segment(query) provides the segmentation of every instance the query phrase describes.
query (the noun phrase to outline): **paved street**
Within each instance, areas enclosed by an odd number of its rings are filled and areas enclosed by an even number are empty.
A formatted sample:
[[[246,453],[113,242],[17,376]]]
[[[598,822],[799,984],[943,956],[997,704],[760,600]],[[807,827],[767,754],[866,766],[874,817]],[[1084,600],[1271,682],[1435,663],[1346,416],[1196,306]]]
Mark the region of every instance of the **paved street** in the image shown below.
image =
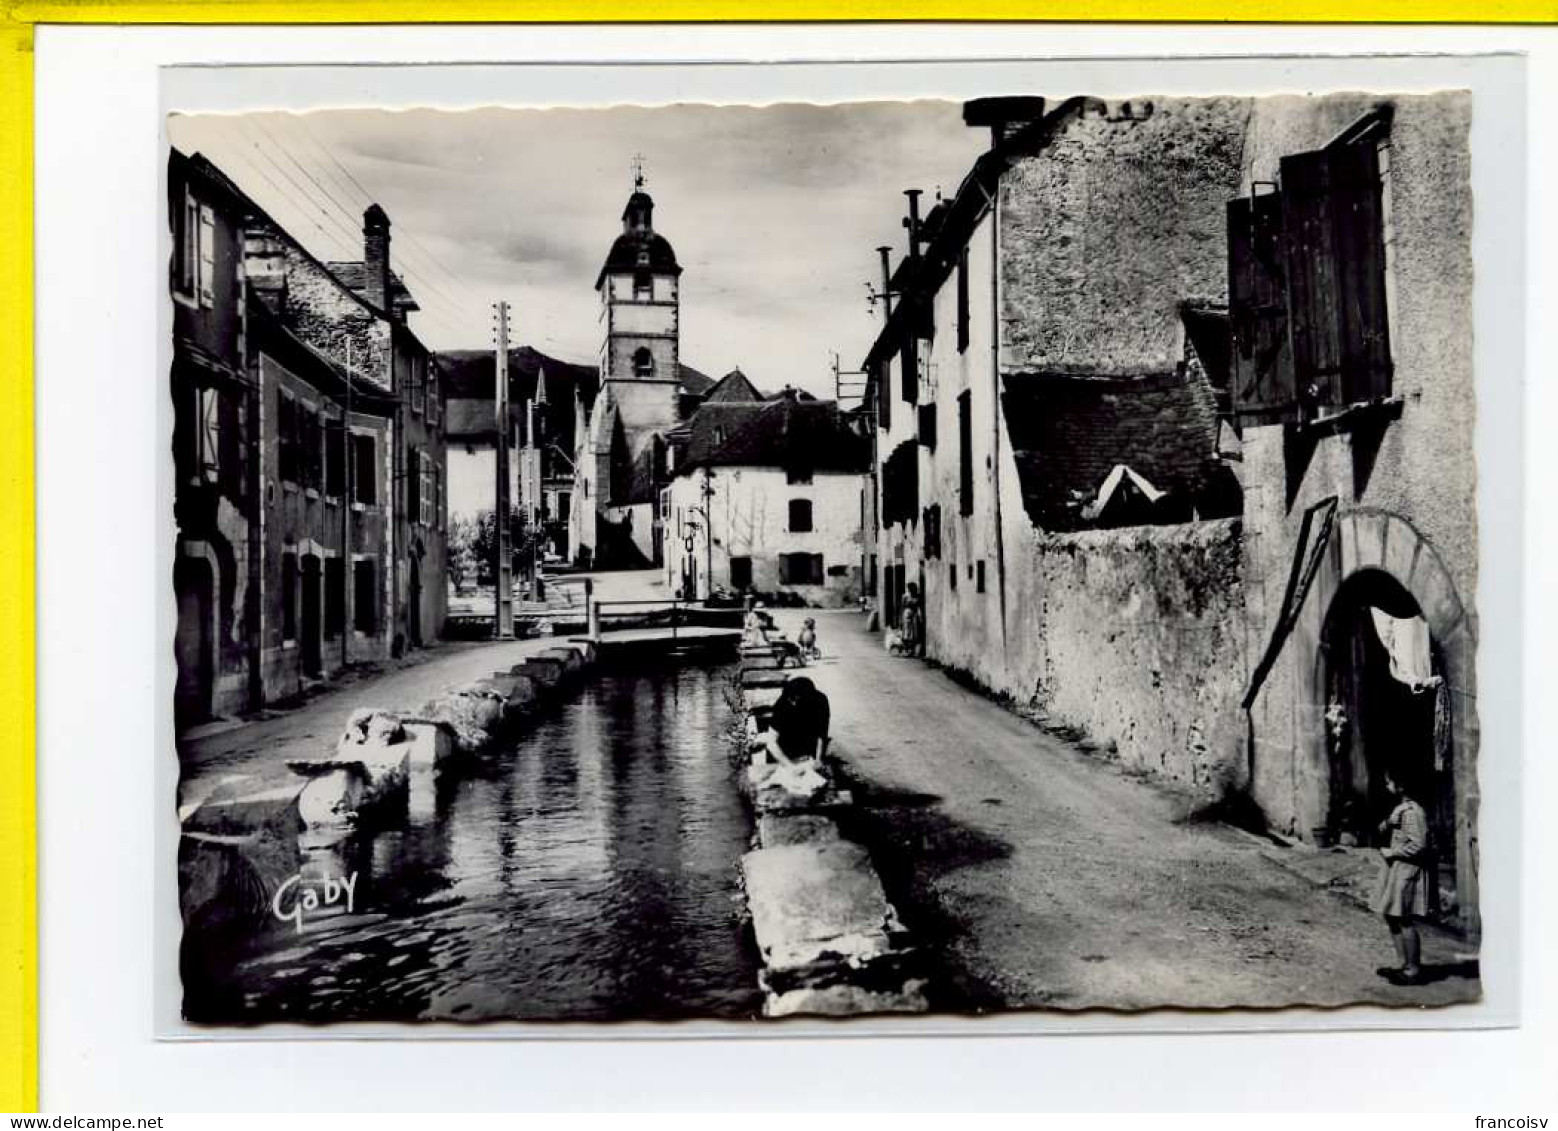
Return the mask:
[[[1304,848],[1276,849],[1244,831],[1190,818],[1187,799],[1135,778],[997,707],[919,661],[888,655],[857,613],[816,613],[825,658],[807,672],[832,698],[835,750],[858,785],[861,816],[853,834],[866,840],[907,924],[939,952],[948,1009],[1009,1006],[1084,1007],[1340,1005],[1364,1001],[1416,1006],[1463,1000],[1479,992],[1451,935],[1425,931],[1424,960],[1434,981],[1423,988],[1393,987],[1376,976],[1375,967],[1394,962],[1388,935],[1375,916],[1264,858],[1262,851],[1312,853]],[[804,613],[785,609],[776,616],[792,636]]]

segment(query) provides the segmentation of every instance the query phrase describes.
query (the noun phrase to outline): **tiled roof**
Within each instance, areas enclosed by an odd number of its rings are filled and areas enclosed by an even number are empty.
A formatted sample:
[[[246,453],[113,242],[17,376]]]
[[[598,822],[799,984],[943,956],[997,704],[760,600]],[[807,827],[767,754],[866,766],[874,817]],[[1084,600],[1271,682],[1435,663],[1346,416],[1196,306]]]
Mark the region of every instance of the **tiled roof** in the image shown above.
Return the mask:
[[[1014,373],[1003,377],[1003,409],[1026,510],[1036,526],[1057,532],[1090,525],[1083,513],[1117,465],[1124,465],[1167,495],[1154,506],[1161,522],[1190,519],[1193,507],[1203,518],[1228,510],[1230,473],[1215,454],[1216,418],[1213,391],[1201,373],[1181,369],[1173,372],[1108,378],[1049,373]]]
[[[869,440],[850,429],[836,402],[783,398],[762,402],[728,402],[704,404],[690,421],[684,456],[679,457],[676,469],[678,473],[702,466],[758,466],[863,473],[870,463]]]
[[[762,402],[765,398],[738,367],[727,374],[708,391],[704,403],[740,402],[745,403]]]
[[[358,295],[366,298],[366,273],[363,261],[326,261],[325,266],[344,285]],[[392,304],[403,310],[416,310],[421,309],[399,275],[392,272],[390,277],[391,285],[390,297]]]

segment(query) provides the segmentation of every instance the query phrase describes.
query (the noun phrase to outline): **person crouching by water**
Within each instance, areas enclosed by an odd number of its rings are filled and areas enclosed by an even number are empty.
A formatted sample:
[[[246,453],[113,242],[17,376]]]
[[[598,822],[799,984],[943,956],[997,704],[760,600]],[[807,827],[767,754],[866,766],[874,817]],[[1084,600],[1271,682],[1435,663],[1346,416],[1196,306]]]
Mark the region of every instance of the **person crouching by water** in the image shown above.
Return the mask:
[[[831,710],[827,695],[818,690],[810,678],[797,676],[785,683],[768,719],[768,749],[782,764],[794,766],[798,761],[824,758],[830,742]]]
[[[1387,773],[1384,779],[1385,790],[1397,802],[1388,818],[1379,826],[1379,833],[1389,838],[1386,847],[1381,850],[1386,867],[1371,908],[1385,919],[1400,963],[1399,967],[1379,967],[1376,973],[1395,984],[1414,985],[1422,983],[1421,941],[1416,922],[1427,913],[1431,854],[1430,835],[1426,811],[1419,802],[1405,793],[1394,775]]]

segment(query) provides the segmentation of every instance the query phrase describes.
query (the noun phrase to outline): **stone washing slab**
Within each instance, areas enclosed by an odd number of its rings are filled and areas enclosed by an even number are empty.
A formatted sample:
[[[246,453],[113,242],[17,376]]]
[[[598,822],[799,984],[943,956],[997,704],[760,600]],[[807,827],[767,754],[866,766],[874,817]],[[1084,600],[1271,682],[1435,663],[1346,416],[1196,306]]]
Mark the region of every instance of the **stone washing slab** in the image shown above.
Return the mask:
[[[880,882],[864,849],[848,841],[823,844],[801,844],[759,849],[744,855],[742,865],[754,933],[766,967],[780,971],[835,961],[861,966],[891,951],[888,928],[894,917]]]
[[[792,814],[771,813],[758,817],[758,843],[763,848],[773,848],[804,844],[825,844],[840,841],[840,834],[837,824],[828,817],[811,814]]]
[[[804,988],[767,996],[763,1008],[763,1016],[770,1018],[804,1015],[837,1016],[855,1016],[874,1013],[918,1013],[927,1011],[928,1004],[924,995],[925,980],[912,978],[897,990],[875,990],[844,984],[818,988]]]

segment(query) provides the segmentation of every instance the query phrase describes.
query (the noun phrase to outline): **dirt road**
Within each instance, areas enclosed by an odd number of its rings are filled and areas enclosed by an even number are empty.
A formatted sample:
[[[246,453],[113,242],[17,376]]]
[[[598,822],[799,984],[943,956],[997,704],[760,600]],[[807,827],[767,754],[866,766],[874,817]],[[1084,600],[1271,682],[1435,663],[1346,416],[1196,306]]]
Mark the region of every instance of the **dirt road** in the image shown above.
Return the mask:
[[[857,613],[817,613],[825,659],[807,671],[832,699],[836,752],[859,787],[860,812],[854,834],[868,844],[904,919],[940,954],[943,1003],[947,1008],[1221,1006],[1339,1005],[1356,1002],[1422,1006],[1471,999],[1481,991],[1462,941],[1441,931],[1424,934],[1430,985],[1398,988],[1377,977],[1376,967],[1395,961],[1383,924],[1363,909],[1295,875],[1261,854],[1275,847],[1246,832],[1194,817],[1190,800],[1139,779],[1004,710],[919,661],[887,655]],[[793,635],[801,614],[785,611],[779,620]]]

